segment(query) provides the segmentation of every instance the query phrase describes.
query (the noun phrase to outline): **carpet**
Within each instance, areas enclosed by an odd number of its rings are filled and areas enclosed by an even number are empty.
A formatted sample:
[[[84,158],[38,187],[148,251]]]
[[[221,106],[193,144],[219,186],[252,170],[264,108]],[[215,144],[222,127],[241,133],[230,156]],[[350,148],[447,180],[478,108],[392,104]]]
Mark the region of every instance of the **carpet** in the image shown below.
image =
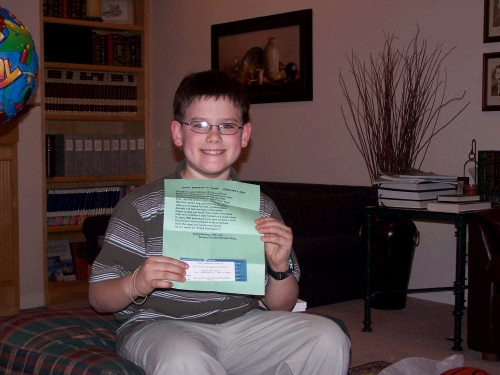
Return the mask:
[[[374,361],[376,362],[372,362],[354,367],[350,368],[349,370],[349,374],[352,375],[376,375],[385,368],[392,364],[387,362],[381,361]]]

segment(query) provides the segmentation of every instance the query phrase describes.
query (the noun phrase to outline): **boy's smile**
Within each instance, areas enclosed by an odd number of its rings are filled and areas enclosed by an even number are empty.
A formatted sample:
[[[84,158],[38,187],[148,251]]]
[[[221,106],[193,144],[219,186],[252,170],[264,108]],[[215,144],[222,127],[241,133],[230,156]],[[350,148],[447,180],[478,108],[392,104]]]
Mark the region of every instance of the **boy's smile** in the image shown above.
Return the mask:
[[[187,107],[182,126],[177,120],[172,122],[171,127],[174,144],[182,148],[187,162],[186,167],[181,176],[187,179],[228,179],[231,167],[238,158],[242,149],[248,145],[251,131],[251,123],[246,123],[235,135],[221,135],[217,126],[211,126],[208,133],[202,134],[192,131],[188,123],[195,121],[205,121],[209,124],[216,125],[227,123],[241,125],[241,112],[227,99],[222,97],[218,99],[204,98],[195,100]]]

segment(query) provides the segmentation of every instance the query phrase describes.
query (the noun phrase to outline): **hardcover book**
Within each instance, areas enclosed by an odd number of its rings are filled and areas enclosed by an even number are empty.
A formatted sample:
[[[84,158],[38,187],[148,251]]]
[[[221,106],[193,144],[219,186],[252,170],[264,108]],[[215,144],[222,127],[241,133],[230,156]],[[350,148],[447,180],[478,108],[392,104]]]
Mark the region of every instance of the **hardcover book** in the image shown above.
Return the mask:
[[[487,201],[465,202],[439,202],[429,202],[427,208],[430,211],[439,212],[458,213],[474,211],[482,210],[491,208],[491,202]]]
[[[453,194],[449,195],[439,195],[437,199],[440,202],[467,202],[480,201],[480,195],[478,194]]]
[[[70,243],[71,250],[74,263],[75,267],[76,279],[79,280],[88,280],[88,250],[86,242],[82,241],[83,242],[74,242]]]
[[[50,257],[59,257],[62,268],[63,274],[63,281],[76,280],[75,270],[69,242],[66,238],[65,240],[49,240],[47,244],[47,253],[50,261]],[[49,272],[51,271],[49,267]]]
[[[49,282],[53,282],[64,281],[63,269],[62,266],[61,261],[59,256],[49,256],[48,259],[48,280]]]
[[[410,200],[402,199],[382,198],[378,199],[379,206],[395,208],[421,209],[427,208],[427,204],[436,200]]]

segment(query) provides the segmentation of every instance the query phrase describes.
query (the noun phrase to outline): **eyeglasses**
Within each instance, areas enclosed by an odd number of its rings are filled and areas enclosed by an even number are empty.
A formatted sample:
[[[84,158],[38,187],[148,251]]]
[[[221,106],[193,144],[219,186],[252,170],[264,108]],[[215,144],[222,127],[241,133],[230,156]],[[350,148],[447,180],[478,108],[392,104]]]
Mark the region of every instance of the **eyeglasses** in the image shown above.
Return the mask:
[[[209,133],[213,126],[217,127],[220,134],[225,135],[233,135],[238,133],[239,129],[243,128],[243,125],[239,125],[232,123],[224,123],[217,125],[212,125],[205,121],[193,121],[189,122],[179,122],[183,125],[188,125],[193,132],[203,134]]]

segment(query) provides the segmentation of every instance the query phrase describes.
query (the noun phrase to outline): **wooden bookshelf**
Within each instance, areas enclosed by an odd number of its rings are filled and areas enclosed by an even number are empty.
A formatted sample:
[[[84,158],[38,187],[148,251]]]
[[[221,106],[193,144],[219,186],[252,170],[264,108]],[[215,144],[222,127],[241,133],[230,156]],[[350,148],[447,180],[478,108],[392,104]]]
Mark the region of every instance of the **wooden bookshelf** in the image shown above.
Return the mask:
[[[141,66],[120,66],[61,61],[41,61],[39,80],[42,91],[42,142],[45,150],[45,134],[81,134],[100,135],[119,134],[144,135],[145,151],[145,173],[116,175],[91,176],[44,177],[43,186],[46,207],[46,193],[48,189],[60,189],[83,188],[129,185],[142,185],[149,181],[149,16],[149,0],[134,0],[134,24],[127,24],[89,21],[45,16],[43,10],[43,0],[40,0],[42,46],[40,56],[46,56],[44,48],[53,41],[45,40],[44,30],[46,25],[65,25],[80,30],[91,30],[99,33],[121,33],[141,36],[140,56]],[[67,113],[46,111],[45,74],[46,70],[76,71],[132,74],[137,78],[137,111],[131,114],[81,113]],[[47,275],[47,241],[54,239],[68,239],[71,243],[84,240],[80,225],[46,227],[44,239],[45,298],[46,305],[58,304],[72,302],[88,298],[88,282],[83,280],[56,282],[49,283]],[[47,214],[46,208],[43,214],[46,220]]]

